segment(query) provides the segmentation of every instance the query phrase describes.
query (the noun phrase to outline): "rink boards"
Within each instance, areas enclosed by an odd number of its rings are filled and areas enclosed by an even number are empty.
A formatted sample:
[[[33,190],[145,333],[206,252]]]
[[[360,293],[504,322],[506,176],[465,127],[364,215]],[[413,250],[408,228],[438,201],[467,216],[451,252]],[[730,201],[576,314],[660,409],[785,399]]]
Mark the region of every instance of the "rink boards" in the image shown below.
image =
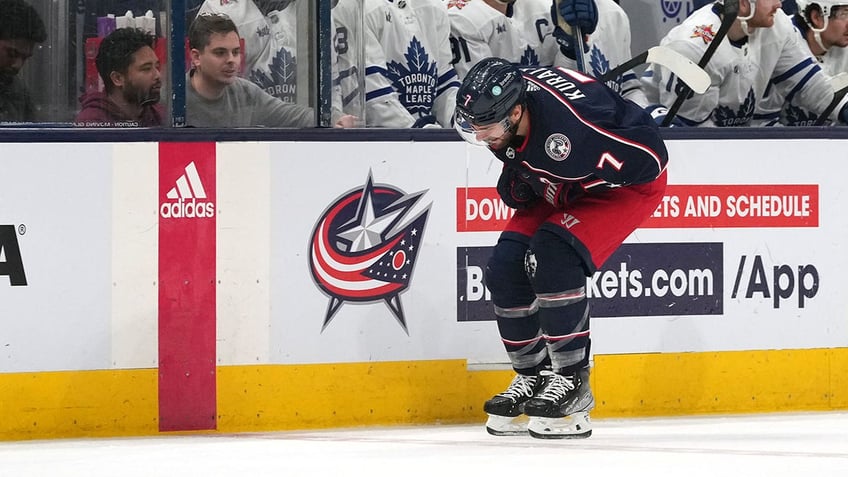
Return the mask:
[[[195,430],[242,431],[383,424],[481,421],[483,400],[506,385],[510,377],[481,272],[509,212],[493,190],[501,167],[486,151],[458,142],[292,142],[160,143],[0,143],[0,381],[1,439],[96,435],[133,435]],[[842,206],[845,140],[670,140],[669,187],[663,205],[590,280],[596,417],[848,408],[848,322],[841,298],[848,255],[841,249],[848,225]]]

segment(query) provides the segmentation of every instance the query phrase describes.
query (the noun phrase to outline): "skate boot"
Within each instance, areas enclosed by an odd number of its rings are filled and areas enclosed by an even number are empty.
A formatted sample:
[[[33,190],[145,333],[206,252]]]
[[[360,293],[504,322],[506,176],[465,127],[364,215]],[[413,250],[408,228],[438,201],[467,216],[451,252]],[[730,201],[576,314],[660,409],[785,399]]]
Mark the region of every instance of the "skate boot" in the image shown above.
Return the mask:
[[[527,420],[523,413],[524,403],[531,399],[542,386],[543,380],[538,376],[528,376],[517,374],[507,389],[485,402],[483,410],[489,415],[486,425],[486,429],[489,434],[499,436],[522,435],[527,433]]]
[[[551,371],[542,371],[542,376],[545,381],[545,387],[524,404],[524,413],[529,416],[528,431],[532,437],[545,439],[584,438],[591,436],[592,431],[589,413],[594,407],[594,399],[589,387],[588,376],[588,367],[569,375],[556,374]]]

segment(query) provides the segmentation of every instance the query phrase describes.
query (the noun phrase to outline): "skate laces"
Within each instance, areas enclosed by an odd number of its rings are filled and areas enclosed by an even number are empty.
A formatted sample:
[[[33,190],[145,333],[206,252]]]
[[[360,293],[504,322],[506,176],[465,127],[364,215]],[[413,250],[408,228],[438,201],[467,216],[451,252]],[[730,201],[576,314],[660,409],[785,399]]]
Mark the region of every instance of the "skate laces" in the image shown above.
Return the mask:
[[[537,380],[537,376],[528,376],[517,374],[507,389],[498,395],[506,397],[514,400],[521,397],[533,397],[533,389]]]
[[[535,397],[556,402],[563,398],[568,392],[573,390],[577,387],[574,381],[574,376],[564,376],[548,371],[543,371],[542,373],[546,378],[546,385],[543,391]]]

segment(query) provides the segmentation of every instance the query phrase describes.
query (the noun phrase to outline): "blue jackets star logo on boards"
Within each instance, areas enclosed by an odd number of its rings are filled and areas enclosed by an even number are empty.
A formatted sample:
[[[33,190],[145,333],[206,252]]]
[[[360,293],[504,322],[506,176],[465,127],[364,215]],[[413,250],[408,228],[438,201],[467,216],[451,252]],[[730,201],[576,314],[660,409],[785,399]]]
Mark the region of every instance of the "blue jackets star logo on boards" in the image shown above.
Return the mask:
[[[399,295],[408,288],[422,240],[431,204],[418,204],[427,190],[408,195],[390,185],[374,184],[370,171],[365,185],[344,194],[336,199],[322,215],[314,228],[309,247],[311,273],[316,284],[330,299],[322,328],[324,330],[345,302],[370,303],[384,301],[404,331],[409,334]]]

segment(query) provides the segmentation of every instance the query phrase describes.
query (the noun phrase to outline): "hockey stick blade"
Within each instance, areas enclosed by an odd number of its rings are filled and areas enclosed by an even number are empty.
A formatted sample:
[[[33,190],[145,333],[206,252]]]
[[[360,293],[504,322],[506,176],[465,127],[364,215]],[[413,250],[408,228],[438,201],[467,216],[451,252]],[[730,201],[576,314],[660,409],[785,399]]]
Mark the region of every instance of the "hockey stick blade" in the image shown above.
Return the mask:
[[[831,78],[829,82],[834,91],[833,98],[824,111],[823,110],[814,123],[815,126],[822,126],[836,107],[842,100],[848,92],[848,73],[843,72]]]
[[[641,64],[648,63],[658,64],[668,69],[677,76],[695,92],[702,95],[711,84],[711,79],[705,70],[686,57],[671,48],[663,46],[655,46],[638,55],[608,72],[601,77],[602,81],[614,80],[624,73]]]
[[[731,27],[736,20],[738,13],[739,0],[724,0],[724,14],[719,28],[698,63],[699,67],[704,68],[709,62]],[[675,101],[669,109],[661,126],[666,126],[670,125],[680,108],[690,94],[690,89],[685,87],[678,94]]]

